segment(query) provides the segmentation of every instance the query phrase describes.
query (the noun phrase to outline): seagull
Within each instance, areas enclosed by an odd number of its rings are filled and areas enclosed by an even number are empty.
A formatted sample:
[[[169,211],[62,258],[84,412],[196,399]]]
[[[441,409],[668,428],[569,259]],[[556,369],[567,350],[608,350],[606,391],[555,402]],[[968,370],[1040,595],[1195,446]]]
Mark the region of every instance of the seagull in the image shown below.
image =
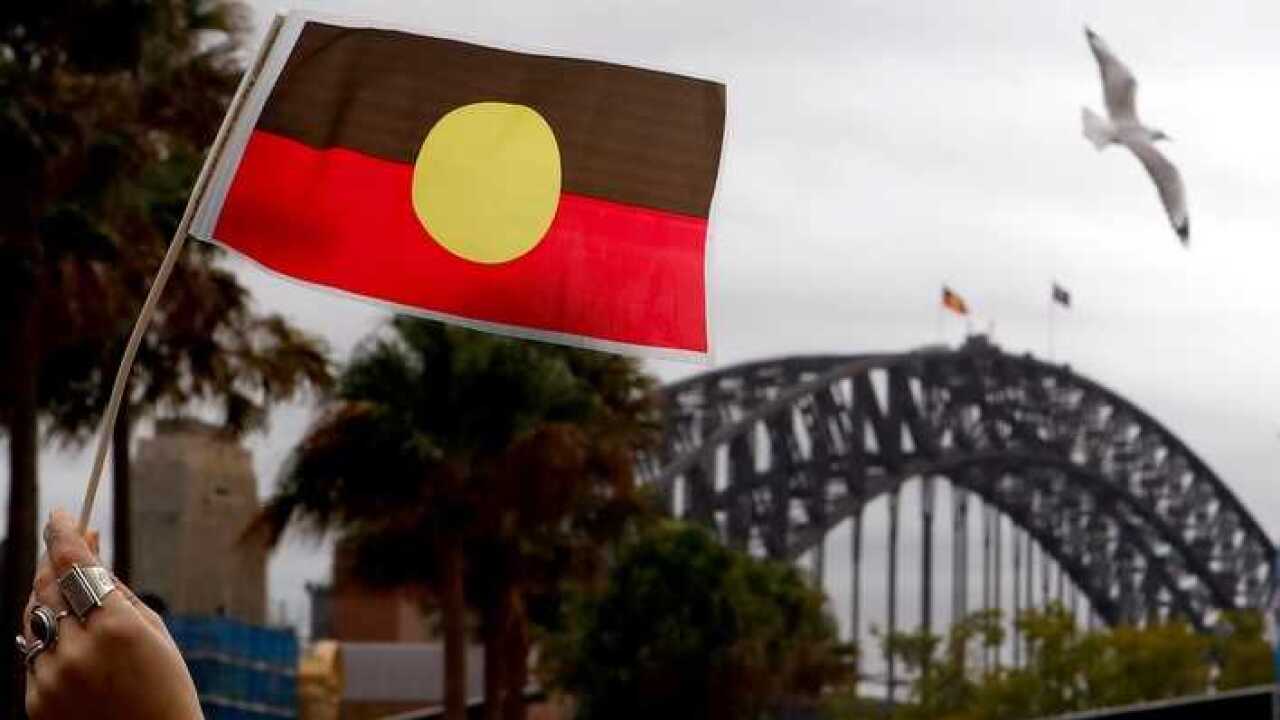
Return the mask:
[[[1135,107],[1137,83],[1133,74],[1112,52],[1103,39],[1086,26],[1085,31],[1091,49],[1099,66],[1108,118],[1104,119],[1087,107],[1082,108],[1083,134],[1099,151],[1112,144],[1122,145],[1130,150],[1144,166],[1154,182],[1172,226],[1184,246],[1189,244],[1189,225],[1184,186],[1178,170],[1155,146],[1155,141],[1171,139],[1162,131],[1145,125],[1138,119]]]

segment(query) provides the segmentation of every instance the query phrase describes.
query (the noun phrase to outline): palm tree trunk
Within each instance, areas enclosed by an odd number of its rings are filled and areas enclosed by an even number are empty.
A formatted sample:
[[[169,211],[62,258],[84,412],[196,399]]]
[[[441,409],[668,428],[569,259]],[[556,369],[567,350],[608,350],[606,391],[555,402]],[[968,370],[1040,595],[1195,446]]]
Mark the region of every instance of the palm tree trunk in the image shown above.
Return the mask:
[[[464,580],[464,561],[462,544],[456,534],[446,531],[441,533],[439,545],[442,586],[440,590],[444,630],[444,653],[445,657],[444,688],[445,720],[466,720],[467,675],[466,662],[466,614]]]
[[[113,513],[113,573],[127,584],[132,582],[132,554],[130,460],[131,419],[130,414],[129,389],[126,384],[124,400],[121,404],[118,417],[112,431]]]
[[[506,624],[502,594],[499,593],[488,599],[484,612],[482,633],[484,638],[484,720],[502,720],[503,714],[505,686],[504,681],[505,662],[503,637]]]
[[[12,384],[12,405],[8,426],[10,486],[3,577],[0,587],[0,618],[3,622],[1,638],[12,638],[18,632],[25,603],[30,592],[35,569],[38,492],[37,478],[38,466],[37,413],[38,349],[36,331],[36,309],[30,299],[32,293],[16,292],[16,311],[12,319],[10,377]],[[5,647],[0,656],[0,712],[11,718],[25,717],[23,706],[22,677],[15,652]]]

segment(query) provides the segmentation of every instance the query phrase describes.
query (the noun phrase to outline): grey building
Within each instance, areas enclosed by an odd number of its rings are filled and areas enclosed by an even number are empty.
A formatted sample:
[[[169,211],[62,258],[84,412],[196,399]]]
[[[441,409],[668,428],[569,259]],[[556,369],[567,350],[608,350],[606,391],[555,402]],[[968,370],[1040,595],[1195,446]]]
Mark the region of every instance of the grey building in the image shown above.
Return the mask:
[[[265,623],[267,550],[260,544],[245,541],[242,534],[260,506],[249,452],[216,427],[192,420],[158,421],[154,437],[140,441],[136,450],[132,485],[134,588],[138,593],[151,593],[162,599],[174,614],[225,615],[253,624]]]

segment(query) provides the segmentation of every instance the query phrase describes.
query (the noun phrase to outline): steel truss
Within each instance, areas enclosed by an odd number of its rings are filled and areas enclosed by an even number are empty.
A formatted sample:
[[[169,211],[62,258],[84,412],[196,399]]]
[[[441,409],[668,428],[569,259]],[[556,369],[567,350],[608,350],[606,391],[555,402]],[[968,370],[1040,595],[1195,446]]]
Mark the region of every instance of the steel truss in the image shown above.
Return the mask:
[[[1262,607],[1270,589],[1275,549],[1254,518],[1200,458],[1156,420],[1114,392],[1061,366],[1005,353],[979,336],[957,349],[927,349],[909,353],[794,357],[744,364],[693,377],[665,388],[665,428],[661,450],[640,460],[641,477],[654,486],[671,513],[712,526],[729,546],[790,562],[820,546],[827,534],[845,519],[861,519],[863,506],[883,494],[897,495],[904,481],[924,480],[929,498],[921,522],[932,524],[932,481],[942,477],[962,494],[1010,519],[1012,531],[1029,537],[1024,565],[1031,573],[1031,542],[1064,573],[1074,606],[1077,591],[1105,624],[1140,624],[1176,614],[1207,630],[1223,610]],[[999,535],[997,526],[994,575],[983,579],[984,594],[999,605]],[[1041,595],[1048,595],[1047,565],[1043,568]],[[1031,601],[1031,577],[1028,573],[1025,604]]]

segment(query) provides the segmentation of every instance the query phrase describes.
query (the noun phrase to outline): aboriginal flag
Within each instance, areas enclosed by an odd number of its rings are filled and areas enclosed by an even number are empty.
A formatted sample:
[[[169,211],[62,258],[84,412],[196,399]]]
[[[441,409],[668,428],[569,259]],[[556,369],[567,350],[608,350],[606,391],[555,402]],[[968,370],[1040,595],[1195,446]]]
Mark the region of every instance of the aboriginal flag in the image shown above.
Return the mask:
[[[1054,282],[1051,286],[1051,297],[1052,301],[1064,307],[1071,307],[1071,295],[1066,289]]]
[[[508,51],[401,31],[288,16],[233,129],[193,225],[193,235],[222,244],[281,274],[408,310],[516,335],[599,347],[698,356],[708,353],[705,245],[724,129],[725,87],[719,83],[607,63]]]
[[[962,315],[968,315],[968,310],[967,305],[961,296],[949,288],[944,286],[942,290],[942,305],[956,313]]]

